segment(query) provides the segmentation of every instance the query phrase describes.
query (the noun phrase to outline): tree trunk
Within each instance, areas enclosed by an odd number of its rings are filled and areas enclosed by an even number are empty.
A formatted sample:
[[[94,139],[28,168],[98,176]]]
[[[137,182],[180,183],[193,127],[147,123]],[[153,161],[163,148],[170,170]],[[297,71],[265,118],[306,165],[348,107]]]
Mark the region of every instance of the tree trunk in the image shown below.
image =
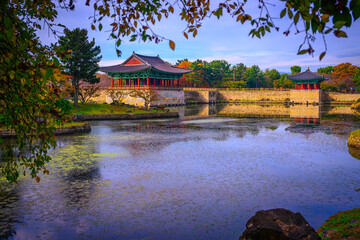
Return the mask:
[[[74,107],[78,110],[79,107],[78,102],[79,88],[79,84],[77,83],[74,84],[75,89],[74,94]]]

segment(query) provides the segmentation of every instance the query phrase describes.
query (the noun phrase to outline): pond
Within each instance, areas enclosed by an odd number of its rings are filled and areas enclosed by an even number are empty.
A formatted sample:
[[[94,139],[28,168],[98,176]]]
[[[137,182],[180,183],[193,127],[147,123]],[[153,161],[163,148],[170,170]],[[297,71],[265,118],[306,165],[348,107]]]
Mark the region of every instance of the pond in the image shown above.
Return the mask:
[[[347,135],[360,126],[358,120],[347,107],[292,106],[230,105],[201,105],[178,109],[182,116],[178,119],[169,119],[126,121],[91,121],[92,132],[88,133],[58,137],[58,147],[50,153],[54,159],[49,163],[50,175],[42,176],[40,184],[28,178],[22,178],[17,187],[11,194],[0,198],[0,238],[19,239],[238,239],[245,227],[246,222],[256,211],[274,208],[284,208],[301,213],[316,230],[330,215],[340,211],[359,207],[360,192],[354,191],[360,187],[360,161],[356,157],[360,155],[355,149],[347,149]]]

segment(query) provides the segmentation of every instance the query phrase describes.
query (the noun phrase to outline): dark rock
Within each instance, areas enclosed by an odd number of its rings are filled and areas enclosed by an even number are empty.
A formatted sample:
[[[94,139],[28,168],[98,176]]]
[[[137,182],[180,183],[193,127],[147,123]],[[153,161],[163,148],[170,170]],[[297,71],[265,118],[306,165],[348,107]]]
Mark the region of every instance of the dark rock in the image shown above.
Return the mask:
[[[239,240],[288,240],[320,240],[320,237],[304,218],[300,213],[294,213],[290,210],[279,208],[280,209],[262,210],[257,212],[254,216],[250,218],[246,225],[246,229],[240,237]]]
[[[76,114],[78,115],[73,115],[72,118],[73,121],[76,122],[84,122],[85,118],[84,120],[84,115],[82,114]]]
[[[126,110],[127,113],[131,113],[133,111],[131,110]]]

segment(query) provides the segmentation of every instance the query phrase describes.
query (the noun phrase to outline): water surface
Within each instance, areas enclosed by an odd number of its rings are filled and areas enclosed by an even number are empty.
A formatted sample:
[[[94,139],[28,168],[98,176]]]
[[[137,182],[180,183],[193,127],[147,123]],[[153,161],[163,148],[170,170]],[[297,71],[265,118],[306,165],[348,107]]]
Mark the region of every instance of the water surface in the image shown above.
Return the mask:
[[[27,178],[21,180],[18,188],[8,196],[1,198],[0,205],[1,236],[13,239],[237,239],[245,227],[246,221],[259,210],[279,207],[302,213],[314,228],[318,228],[330,215],[342,210],[359,207],[360,193],[355,191],[360,185],[360,161],[350,155],[346,143],[348,134],[359,127],[357,119],[349,114],[324,114],[318,118],[320,124],[304,123],[307,116],[287,116],[283,113],[281,118],[257,117],[238,117],[231,111],[242,107],[230,106],[219,106],[212,108],[207,105],[194,107],[180,110],[185,114],[179,119],[170,119],[127,121],[105,121],[91,122],[92,133],[58,137],[58,148],[52,151],[53,161],[49,163],[50,175],[42,177],[40,184]],[[218,113],[234,114],[230,118]],[[296,117],[303,119],[303,123],[294,121]]]

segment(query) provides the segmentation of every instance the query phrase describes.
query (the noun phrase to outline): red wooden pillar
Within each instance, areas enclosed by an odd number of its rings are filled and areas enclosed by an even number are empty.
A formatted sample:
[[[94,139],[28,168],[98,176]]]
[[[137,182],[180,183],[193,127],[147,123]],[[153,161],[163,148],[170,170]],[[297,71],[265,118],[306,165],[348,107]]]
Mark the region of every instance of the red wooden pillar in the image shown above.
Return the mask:
[[[138,76],[138,86],[140,89],[140,80]]]
[[[154,77],[154,80],[153,85],[155,89],[156,86],[156,79]]]
[[[119,80],[119,84],[121,88],[122,87],[122,83],[123,81],[121,77]]]
[[[147,86],[149,89],[149,77],[147,77]]]
[[[114,87],[114,79],[112,77],[111,82],[111,87]]]
[[[129,78],[129,87],[131,87],[131,78]]]

